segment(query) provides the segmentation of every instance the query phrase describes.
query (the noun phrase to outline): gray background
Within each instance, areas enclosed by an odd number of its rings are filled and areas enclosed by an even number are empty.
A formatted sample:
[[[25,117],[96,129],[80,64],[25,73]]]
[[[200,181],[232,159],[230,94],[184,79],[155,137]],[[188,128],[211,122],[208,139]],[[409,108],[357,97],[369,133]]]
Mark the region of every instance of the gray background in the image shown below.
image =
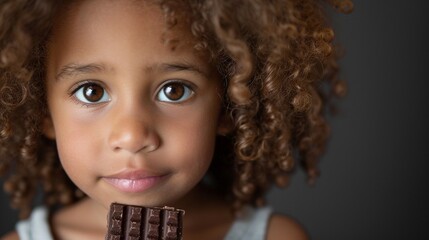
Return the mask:
[[[334,15],[333,20],[338,31],[337,40],[346,50],[346,54],[341,63],[342,70],[341,75],[349,83],[349,95],[340,103],[341,113],[331,120],[333,133],[328,150],[320,164],[322,174],[314,187],[306,186],[304,173],[298,169],[288,189],[273,189],[269,196],[269,202],[279,211],[294,217],[306,227],[313,239],[429,239],[429,234],[426,228],[429,216],[427,190],[428,180],[426,176],[429,158],[428,95],[429,85],[425,73],[429,69],[428,52],[429,39],[428,34],[429,15],[426,1],[373,0],[359,1],[355,0],[355,12],[350,15]],[[9,209],[6,197],[0,194],[0,236],[12,229],[16,218],[16,213]]]

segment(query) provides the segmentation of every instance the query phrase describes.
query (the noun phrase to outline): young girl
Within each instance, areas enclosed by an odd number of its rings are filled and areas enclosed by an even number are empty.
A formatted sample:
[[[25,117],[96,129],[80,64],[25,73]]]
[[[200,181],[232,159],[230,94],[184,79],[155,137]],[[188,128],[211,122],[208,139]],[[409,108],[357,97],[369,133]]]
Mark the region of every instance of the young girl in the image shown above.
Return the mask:
[[[82,1],[26,0],[5,0],[0,5],[0,169],[5,179],[4,190],[10,194],[12,206],[19,209],[23,219],[5,239],[103,239],[106,233],[106,215],[111,202],[148,206],[171,206],[185,210],[184,239],[306,239],[307,235],[301,226],[286,216],[274,214],[264,204],[264,195],[272,184],[286,185],[290,173],[298,163],[304,166],[311,181],[318,176],[317,161],[323,151],[329,132],[324,116],[325,108],[332,98],[344,94],[344,87],[337,77],[336,55],[332,44],[333,32],[326,22],[322,10],[323,4],[314,0],[244,1],[86,0]],[[41,190],[46,206],[32,208],[34,196]],[[351,9],[350,2],[331,0],[331,4],[345,12]]]

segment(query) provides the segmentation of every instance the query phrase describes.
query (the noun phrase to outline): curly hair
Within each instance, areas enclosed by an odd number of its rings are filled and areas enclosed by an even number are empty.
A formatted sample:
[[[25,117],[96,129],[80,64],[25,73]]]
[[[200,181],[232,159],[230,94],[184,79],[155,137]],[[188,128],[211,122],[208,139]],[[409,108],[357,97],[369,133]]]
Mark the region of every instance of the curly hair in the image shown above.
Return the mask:
[[[217,186],[229,193],[237,211],[245,204],[259,205],[264,203],[264,195],[273,184],[280,186],[287,185],[289,175],[298,161],[307,172],[309,180],[313,181],[319,174],[317,163],[324,150],[329,134],[329,128],[326,120],[327,108],[335,98],[345,94],[346,88],[344,82],[338,78],[338,52],[333,42],[334,34],[323,10],[323,3],[315,0],[281,0],[271,1],[261,0],[245,1],[209,0],[205,1],[185,0],[156,0],[164,14],[167,25],[166,33],[180,21],[187,21],[193,35],[199,40],[194,48],[209,52],[225,84],[224,112],[230,119],[232,127],[229,134],[219,137],[213,162],[209,172]],[[61,3],[53,0],[4,0],[0,7],[0,173],[6,180],[3,188],[10,194],[12,206],[21,210],[21,217],[28,216],[37,189],[41,185],[47,204],[70,204],[84,196],[65,174],[58,160],[55,143],[45,138],[42,133],[43,120],[48,116],[44,84],[44,71],[45,45],[51,29],[54,15]],[[353,6],[349,0],[325,0],[344,14],[350,12]],[[166,43],[174,45],[175,39],[166,37]]]

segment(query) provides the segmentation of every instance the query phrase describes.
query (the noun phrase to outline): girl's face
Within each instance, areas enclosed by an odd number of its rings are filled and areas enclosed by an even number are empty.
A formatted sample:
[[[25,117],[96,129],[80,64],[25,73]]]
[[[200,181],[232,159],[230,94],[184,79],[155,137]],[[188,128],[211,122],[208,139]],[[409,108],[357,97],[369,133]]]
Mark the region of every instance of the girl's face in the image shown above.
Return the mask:
[[[47,72],[47,98],[50,114],[45,134],[56,139],[60,160],[65,170],[74,183],[89,196],[106,207],[113,201],[148,206],[170,204],[185,195],[201,180],[211,162],[221,106],[221,85],[218,75],[203,54],[192,49],[195,41],[185,27],[179,24],[166,34],[179,40],[175,50],[162,42],[165,27],[163,14],[159,8],[144,2],[92,0],[77,2],[57,14],[57,18],[48,47]]]

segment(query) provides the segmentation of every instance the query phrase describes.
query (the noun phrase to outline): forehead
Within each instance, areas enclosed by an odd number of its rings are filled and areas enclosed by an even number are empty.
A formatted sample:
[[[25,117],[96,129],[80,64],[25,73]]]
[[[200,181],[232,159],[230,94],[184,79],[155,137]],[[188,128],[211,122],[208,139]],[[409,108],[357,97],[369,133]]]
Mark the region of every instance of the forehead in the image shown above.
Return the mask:
[[[170,28],[166,23],[168,22],[161,7],[152,1],[140,0],[83,0],[67,2],[61,5],[54,19],[54,27],[51,33],[51,39],[62,40],[73,39],[76,35],[82,40],[88,36],[101,35],[120,35],[127,39],[136,38],[139,32],[143,32],[146,34],[140,34],[140,38],[146,35],[154,35],[159,36],[159,41],[163,43],[168,43],[173,47],[172,42],[181,45],[198,42],[190,31],[190,25],[186,14],[182,14],[183,9],[178,11],[175,16],[182,16],[174,27]]]
[[[190,33],[189,21],[181,18],[174,27],[170,29],[165,18],[160,6],[149,1],[115,0],[86,0],[66,4],[61,7],[56,16],[54,26],[48,46],[49,61],[59,65],[66,64],[65,61],[77,61],[83,57],[93,58],[95,56],[102,58],[117,54],[119,60],[138,59],[139,49],[148,54],[155,59],[161,56],[174,55],[193,58],[197,57],[207,60],[206,53],[194,49],[197,39]],[[99,59],[87,59],[91,61],[99,61]]]

